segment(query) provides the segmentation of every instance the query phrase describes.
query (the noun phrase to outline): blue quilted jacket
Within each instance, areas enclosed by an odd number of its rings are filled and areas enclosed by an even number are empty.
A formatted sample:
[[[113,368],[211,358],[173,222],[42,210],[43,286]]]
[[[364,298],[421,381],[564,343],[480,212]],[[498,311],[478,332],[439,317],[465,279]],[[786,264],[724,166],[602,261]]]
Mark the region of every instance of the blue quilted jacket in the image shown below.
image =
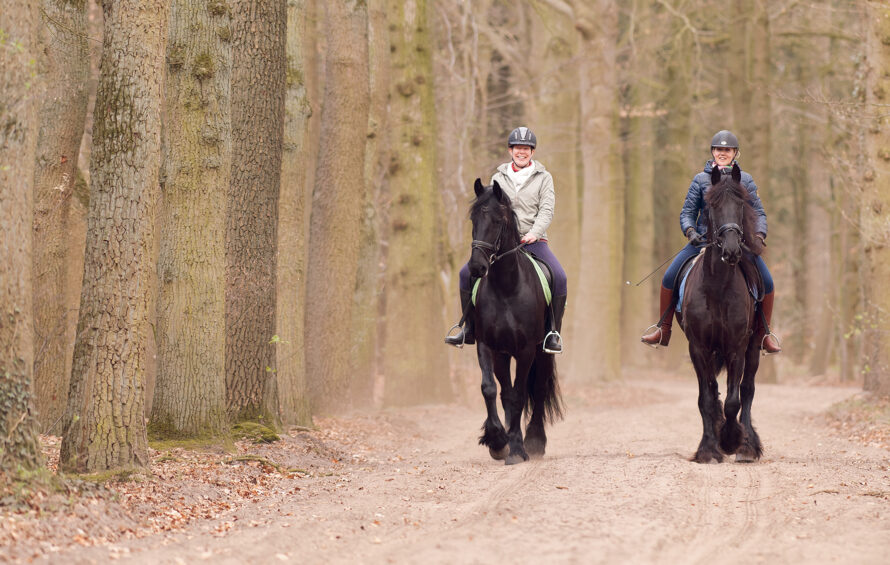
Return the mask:
[[[708,161],[705,166],[703,172],[697,174],[693,179],[688,191],[680,216],[680,223],[684,236],[688,227],[695,227],[699,234],[705,235],[707,229],[708,213],[703,194],[712,186],[710,177],[714,162]],[[742,170],[741,175],[741,184],[747,189],[751,196],[751,202],[757,215],[756,231],[767,236],[767,224],[766,215],[761,201],[757,193],[757,187],[751,175]]]

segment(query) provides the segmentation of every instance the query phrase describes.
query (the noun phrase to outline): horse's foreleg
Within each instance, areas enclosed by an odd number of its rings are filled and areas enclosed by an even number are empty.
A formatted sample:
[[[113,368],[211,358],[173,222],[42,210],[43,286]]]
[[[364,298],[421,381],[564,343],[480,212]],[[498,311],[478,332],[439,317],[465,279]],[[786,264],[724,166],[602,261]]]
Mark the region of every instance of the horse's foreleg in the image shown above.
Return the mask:
[[[726,365],[727,373],[727,390],[724,405],[725,420],[720,429],[720,449],[727,454],[735,453],[741,444],[743,436],[743,431],[737,419],[740,408],[740,384],[745,365],[743,355],[737,355],[728,360]]]
[[[477,343],[477,355],[482,373],[482,381],[481,388],[487,412],[487,417],[482,427],[483,433],[479,439],[479,443],[488,447],[490,454],[494,459],[501,460],[505,459],[508,453],[507,441],[508,441],[506,433],[497,411],[497,385],[494,379],[492,364],[492,351],[482,343]]]
[[[508,391],[504,388],[504,382],[511,383],[510,366],[510,356],[506,355],[495,359],[494,368],[499,381],[502,385],[502,399],[504,408],[510,452],[506,459],[505,463],[509,465],[523,462],[529,459],[524,447],[521,424],[523,409],[527,400],[526,381],[529,369],[534,357],[534,350],[530,349],[532,353],[519,356],[516,361],[516,377]]]
[[[722,419],[716,376],[709,352],[698,352],[690,342],[690,354],[697,376],[699,387],[698,403],[703,425],[703,435],[693,459],[697,463],[721,462],[723,457],[719,450],[716,431]]]
[[[752,462],[760,459],[762,452],[762,445],[758,435],[752,424],[751,412],[755,388],[755,378],[759,365],[760,360],[759,341],[752,340],[746,353],[746,364],[740,388],[741,402],[741,424],[745,433],[740,446],[736,453],[736,462]]]

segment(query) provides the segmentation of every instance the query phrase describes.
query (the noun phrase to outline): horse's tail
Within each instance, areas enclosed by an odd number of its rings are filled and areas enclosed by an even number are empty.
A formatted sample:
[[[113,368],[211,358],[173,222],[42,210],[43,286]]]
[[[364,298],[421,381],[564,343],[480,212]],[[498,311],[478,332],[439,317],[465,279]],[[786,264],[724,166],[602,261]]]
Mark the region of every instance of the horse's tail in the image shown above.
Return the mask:
[[[529,372],[527,381],[528,399],[525,409],[526,417],[531,412],[536,402],[542,402],[544,419],[544,423],[552,423],[563,418],[562,398],[558,383],[555,356],[539,349]]]

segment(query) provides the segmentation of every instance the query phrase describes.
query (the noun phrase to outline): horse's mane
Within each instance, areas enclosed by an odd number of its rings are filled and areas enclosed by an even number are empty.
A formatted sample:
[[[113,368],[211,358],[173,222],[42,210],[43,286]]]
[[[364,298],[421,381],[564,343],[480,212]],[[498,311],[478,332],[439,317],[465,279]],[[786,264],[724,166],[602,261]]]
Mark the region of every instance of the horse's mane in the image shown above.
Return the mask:
[[[518,225],[518,217],[513,209],[511,200],[507,194],[502,193],[503,201],[499,201],[495,196],[492,187],[485,187],[485,191],[471,202],[469,214],[469,219],[475,224],[482,212],[482,208],[487,205],[494,205],[499,207],[503,207],[511,213],[504,215],[507,222],[507,229],[511,232],[515,232],[517,240],[520,237]]]
[[[755,237],[757,222],[757,216],[751,201],[751,195],[741,183],[736,181],[729,175],[723,174],[719,183],[711,186],[705,195],[705,201],[710,209],[719,209],[730,200],[740,201],[743,206],[743,219],[741,227],[744,233],[744,243],[753,254],[760,255],[763,249],[760,239]],[[715,227],[711,225],[708,221],[708,233],[710,238]]]

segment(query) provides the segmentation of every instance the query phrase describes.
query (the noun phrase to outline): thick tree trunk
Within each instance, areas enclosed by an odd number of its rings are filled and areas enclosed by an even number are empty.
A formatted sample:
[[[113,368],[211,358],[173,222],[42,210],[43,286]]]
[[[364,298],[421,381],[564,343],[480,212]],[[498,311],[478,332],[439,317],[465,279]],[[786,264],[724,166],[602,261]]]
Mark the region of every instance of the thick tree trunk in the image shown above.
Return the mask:
[[[588,259],[582,261],[576,298],[576,328],[573,376],[582,382],[621,378],[620,331],[615,325],[620,321],[622,286],[624,211],[623,180],[621,176],[617,121],[617,73],[615,61],[617,24],[617,8],[612,2],[598,1],[595,8],[580,2],[576,5],[577,20],[576,27],[580,35],[579,51],[588,55],[580,64],[579,86],[581,94],[581,152],[584,157],[581,239],[581,257]]]
[[[533,67],[543,74],[540,79],[529,81],[537,88],[528,104],[528,126],[536,133],[540,147],[536,154],[553,176],[556,201],[553,221],[547,231],[550,238],[548,244],[567,272],[569,294],[576,292],[580,267],[581,192],[579,188],[580,166],[578,151],[579,135],[579,96],[577,80],[577,48],[578,40],[571,11],[560,10],[557,4],[540,3],[531,21],[533,31],[529,36],[532,57],[541,61]],[[573,322],[576,301],[572,295],[568,300],[570,305],[561,332],[568,356],[575,354]]]
[[[389,185],[390,208],[387,228],[388,254],[386,265],[386,327],[383,339],[384,404],[399,405],[448,400],[452,395],[448,374],[447,351],[441,341],[441,329],[446,325],[439,305],[440,295],[437,283],[437,211],[439,199],[436,177],[436,130],[428,17],[429,3],[425,0],[392,1],[388,5],[390,49],[393,71],[390,96],[390,113],[396,117],[390,127],[393,149],[389,169]]]
[[[371,406],[380,400],[378,382],[383,376],[378,365],[380,353],[380,339],[385,323],[384,267],[388,246],[381,228],[388,214],[386,203],[389,199],[387,183],[391,138],[389,123],[390,65],[390,41],[386,10],[388,0],[369,0],[368,6],[369,62],[369,110],[368,131],[364,162],[364,192],[359,257],[354,298],[351,330],[350,359],[351,375],[350,398],[354,406]]]
[[[730,25],[737,33],[731,35],[729,46],[736,64],[727,65],[734,121],[731,127],[739,138],[742,152],[740,161],[747,172],[751,173],[758,183],[758,192],[773,227],[780,223],[775,220],[780,217],[772,208],[775,189],[769,185],[771,128],[770,26],[766,3],[756,0],[740,0],[735,3]],[[758,382],[777,382],[776,366],[772,358],[766,358],[761,362],[758,372]],[[772,329],[778,330],[781,319],[781,298],[772,322]],[[780,238],[770,238],[770,244],[775,243],[777,248],[785,242]],[[770,248],[762,256],[770,264],[773,255]]]
[[[692,142],[693,122],[692,100],[698,93],[694,92],[694,68],[697,62],[693,39],[684,26],[684,21],[670,13],[662,13],[658,21],[664,30],[665,37],[672,39],[659,47],[656,60],[658,83],[662,85],[655,109],[659,116],[655,131],[657,152],[653,155],[655,182],[652,188],[654,197],[656,236],[654,244],[656,259],[649,269],[639,275],[640,280],[655,267],[679,251],[687,241],[680,230],[679,216],[692,177],[698,172],[707,156],[707,143],[711,140]],[[682,331],[674,331],[670,347],[655,358],[652,352],[645,352],[646,358],[665,367],[675,367],[689,359],[686,338]],[[641,285],[658,294],[666,265]],[[657,322],[662,313],[653,308],[643,327],[637,330],[639,336],[647,326]]]
[[[309,380],[312,411],[328,413],[344,408],[349,383],[349,336],[345,335],[352,316],[353,296],[355,289],[363,192],[362,164],[364,160],[369,103],[367,33],[367,9],[365,1],[326,2],[327,38],[324,107],[322,115],[321,136],[310,224],[310,242],[306,318],[307,373]]]
[[[316,24],[311,0],[295,0],[287,4],[287,81],[281,187],[279,199],[279,229],[278,234],[279,256],[277,275],[278,296],[276,317],[279,340],[276,344],[279,403],[279,416],[284,424],[308,425],[312,424],[305,370],[304,329],[307,240],[312,179],[314,174],[312,145],[317,141],[311,136],[310,123],[319,121],[313,115],[310,105],[311,95],[310,84],[315,81],[314,55],[316,44]]]
[[[890,90],[890,1],[869,1],[867,19],[866,55],[868,66],[866,118],[866,147],[867,163],[864,175],[865,187],[863,209],[861,217],[867,265],[868,305],[868,320],[866,362],[864,388],[885,395],[890,393],[890,314],[890,222],[890,120],[887,116],[886,107]]]
[[[86,87],[89,69],[85,0],[45,0],[40,3],[45,14],[41,41],[45,55],[45,83],[47,90],[43,97],[39,114],[40,124],[35,175],[34,244],[34,321],[35,343],[34,371],[35,399],[42,430],[49,432],[58,432],[68,390],[67,355],[68,304],[66,300],[69,227],[68,223],[71,200],[77,176],[78,151],[83,134],[87,100]]]
[[[158,362],[149,427],[151,436],[161,438],[221,436],[227,430],[225,396],[225,245],[226,192],[229,185],[231,165],[231,131],[229,93],[231,71],[230,16],[224,4],[197,0],[173,0],[171,7],[167,62],[162,216],[158,272],[157,346]]]
[[[153,224],[159,191],[161,87],[166,40],[168,4],[163,0],[142,2],[106,0],[103,4],[106,28],[93,134],[89,223],[80,311],[69,397],[64,422],[60,467],[68,471],[83,472],[148,465],[146,430],[144,420],[144,372],[150,361],[144,353],[149,337],[155,236]]]
[[[226,251],[226,380],[228,409],[233,420],[261,420],[270,425],[277,425],[279,419],[274,336],[276,331],[276,287],[278,208],[281,174],[286,68],[286,4],[284,0],[262,1],[252,0],[233,4],[233,63],[231,93],[233,145],[233,161],[227,213]]]
[[[635,283],[657,266],[655,251],[655,191],[661,188],[655,185],[654,155],[659,152],[655,139],[655,104],[656,62],[653,53],[660,43],[661,29],[656,23],[650,3],[639,0],[634,0],[628,20],[634,25],[628,32],[633,46],[628,55],[627,75],[621,78],[627,85],[621,88],[626,97],[623,106],[626,110],[622,120],[624,167],[626,181],[625,208],[625,230],[623,279]],[[640,287],[624,286],[621,319],[622,354],[629,364],[640,366],[648,365],[652,359],[641,354],[640,334],[642,330],[654,322],[658,307],[656,285],[648,285]]]
[[[38,136],[38,97],[41,89],[32,77],[36,70],[34,62],[39,45],[36,40],[39,19],[35,3],[21,0],[1,0],[0,5],[0,30],[5,40],[0,45],[0,125],[0,202],[0,231],[4,234],[0,241],[0,476],[12,477],[21,469],[32,470],[40,466],[42,459],[38,438],[38,423],[32,402],[33,386],[34,338],[32,311],[32,220],[34,199],[33,184],[36,143]]]

